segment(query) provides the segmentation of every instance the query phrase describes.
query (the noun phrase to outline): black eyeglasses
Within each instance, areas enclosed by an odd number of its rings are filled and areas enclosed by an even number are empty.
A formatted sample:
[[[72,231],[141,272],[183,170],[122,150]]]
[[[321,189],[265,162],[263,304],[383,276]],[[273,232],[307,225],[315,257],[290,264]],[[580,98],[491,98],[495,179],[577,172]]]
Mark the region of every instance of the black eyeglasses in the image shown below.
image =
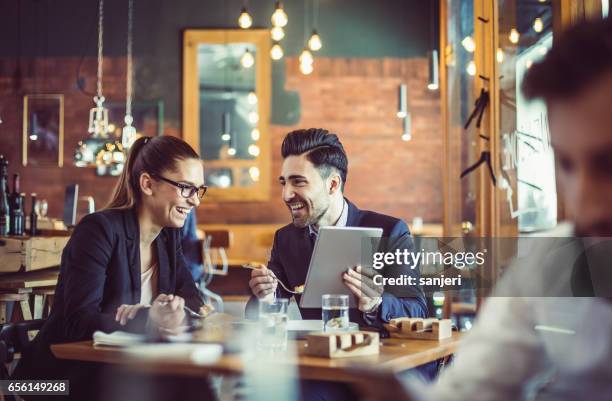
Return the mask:
[[[182,183],[177,182],[166,178],[156,174],[151,174],[151,176],[155,178],[166,182],[180,189],[181,189],[181,196],[185,198],[190,198],[197,193],[198,199],[202,200],[208,188],[208,187],[204,185],[197,187],[193,185]]]

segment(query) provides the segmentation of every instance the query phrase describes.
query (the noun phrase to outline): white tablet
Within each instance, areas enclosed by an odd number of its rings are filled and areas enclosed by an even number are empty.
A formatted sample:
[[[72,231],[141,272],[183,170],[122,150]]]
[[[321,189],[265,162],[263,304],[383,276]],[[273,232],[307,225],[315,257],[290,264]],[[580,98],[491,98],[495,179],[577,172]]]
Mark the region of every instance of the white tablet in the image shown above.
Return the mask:
[[[322,308],[321,296],[325,294],[349,294],[350,307],[356,307],[355,299],[350,291],[342,282],[342,274],[350,267],[358,265],[371,266],[373,253],[376,252],[383,232],[382,228],[354,227],[341,227],[330,226],[328,227],[320,227],[308,271],[304,290],[300,302],[300,307],[309,308]]]

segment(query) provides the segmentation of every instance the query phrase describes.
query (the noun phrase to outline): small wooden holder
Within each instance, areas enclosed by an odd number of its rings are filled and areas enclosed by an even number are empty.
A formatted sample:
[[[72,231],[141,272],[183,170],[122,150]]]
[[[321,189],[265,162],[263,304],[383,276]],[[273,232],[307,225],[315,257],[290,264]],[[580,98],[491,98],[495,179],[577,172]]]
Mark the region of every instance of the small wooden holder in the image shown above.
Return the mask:
[[[432,340],[439,340],[451,337],[452,335],[452,324],[450,319],[443,319],[439,320],[434,318],[425,319],[421,318],[411,318],[403,317],[401,318],[391,319],[389,324],[385,324],[386,329],[388,330],[392,338],[406,338]]]
[[[307,335],[307,344],[306,353],[309,355],[330,358],[339,358],[370,355],[374,355],[379,353],[379,334],[375,332],[370,332],[358,331],[360,332],[340,333],[311,333]]]

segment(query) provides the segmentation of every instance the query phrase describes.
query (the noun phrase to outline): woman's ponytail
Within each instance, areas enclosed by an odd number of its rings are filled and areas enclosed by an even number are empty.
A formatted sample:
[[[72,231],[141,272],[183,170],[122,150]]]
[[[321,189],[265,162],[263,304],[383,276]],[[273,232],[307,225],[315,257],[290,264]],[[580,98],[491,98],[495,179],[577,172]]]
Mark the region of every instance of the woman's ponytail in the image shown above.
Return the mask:
[[[133,207],[135,205],[138,192],[137,183],[132,180],[133,173],[131,174],[141,151],[146,144],[150,139],[150,137],[139,137],[132,145],[128,154],[127,161],[115,187],[113,193],[111,200],[105,207],[105,209],[124,209]]]
[[[111,201],[106,205],[105,209],[125,209],[134,207],[140,200],[139,180],[142,173],[146,172],[152,175],[162,175],[166,171],[176,169],[176,161],[193,158],[199,160],[199,156],[190,145],[178,138],[170,136],[159,136],[155,137],[141,137],[135,141],[129,151],[126,163],[111,197]]]

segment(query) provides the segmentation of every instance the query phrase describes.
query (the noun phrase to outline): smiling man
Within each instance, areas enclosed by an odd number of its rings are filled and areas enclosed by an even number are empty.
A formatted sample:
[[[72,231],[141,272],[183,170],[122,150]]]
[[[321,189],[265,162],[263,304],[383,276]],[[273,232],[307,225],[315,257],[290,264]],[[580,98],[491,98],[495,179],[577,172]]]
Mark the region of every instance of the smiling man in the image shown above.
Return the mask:
[[[332,226],[378,227],[383,229],[384,242],[388,245],[384,251],[413,250],[413,242],[407,225],[402,220],[374,212],[361,210],[343,196],[344,187],[347,180],[348,159],[343,147],[337,136],[323,129],[294,130],[285,137],[281,150],[283,161],[279,183],[282,187],[283,200],[293,221],[276,232],[270,260],[266,268],[253,271],[249,285],[254,295],[259,299],[274,296],[289,298],[290,294],[277,285],[279,279],[291,289],[304,284],[319,227]],[[425,317],[427,313],[425,298],[420,287],[403,288],[401,293],[391,288],[385,289],[372,283],[373,270],[357,267],[338,277],[358,300],[358,309],[349,311],[350,319],[362,326],[368,325],[380,328],[392,318],[407,316],[414,317]],[[419,269],[412,269],[407,265],[387,266],[392,275],[411,275],[418,283]],[[321,309],[300,308],[303,319],[321,319]],[[300,295],[295,296],[299,303]]]

